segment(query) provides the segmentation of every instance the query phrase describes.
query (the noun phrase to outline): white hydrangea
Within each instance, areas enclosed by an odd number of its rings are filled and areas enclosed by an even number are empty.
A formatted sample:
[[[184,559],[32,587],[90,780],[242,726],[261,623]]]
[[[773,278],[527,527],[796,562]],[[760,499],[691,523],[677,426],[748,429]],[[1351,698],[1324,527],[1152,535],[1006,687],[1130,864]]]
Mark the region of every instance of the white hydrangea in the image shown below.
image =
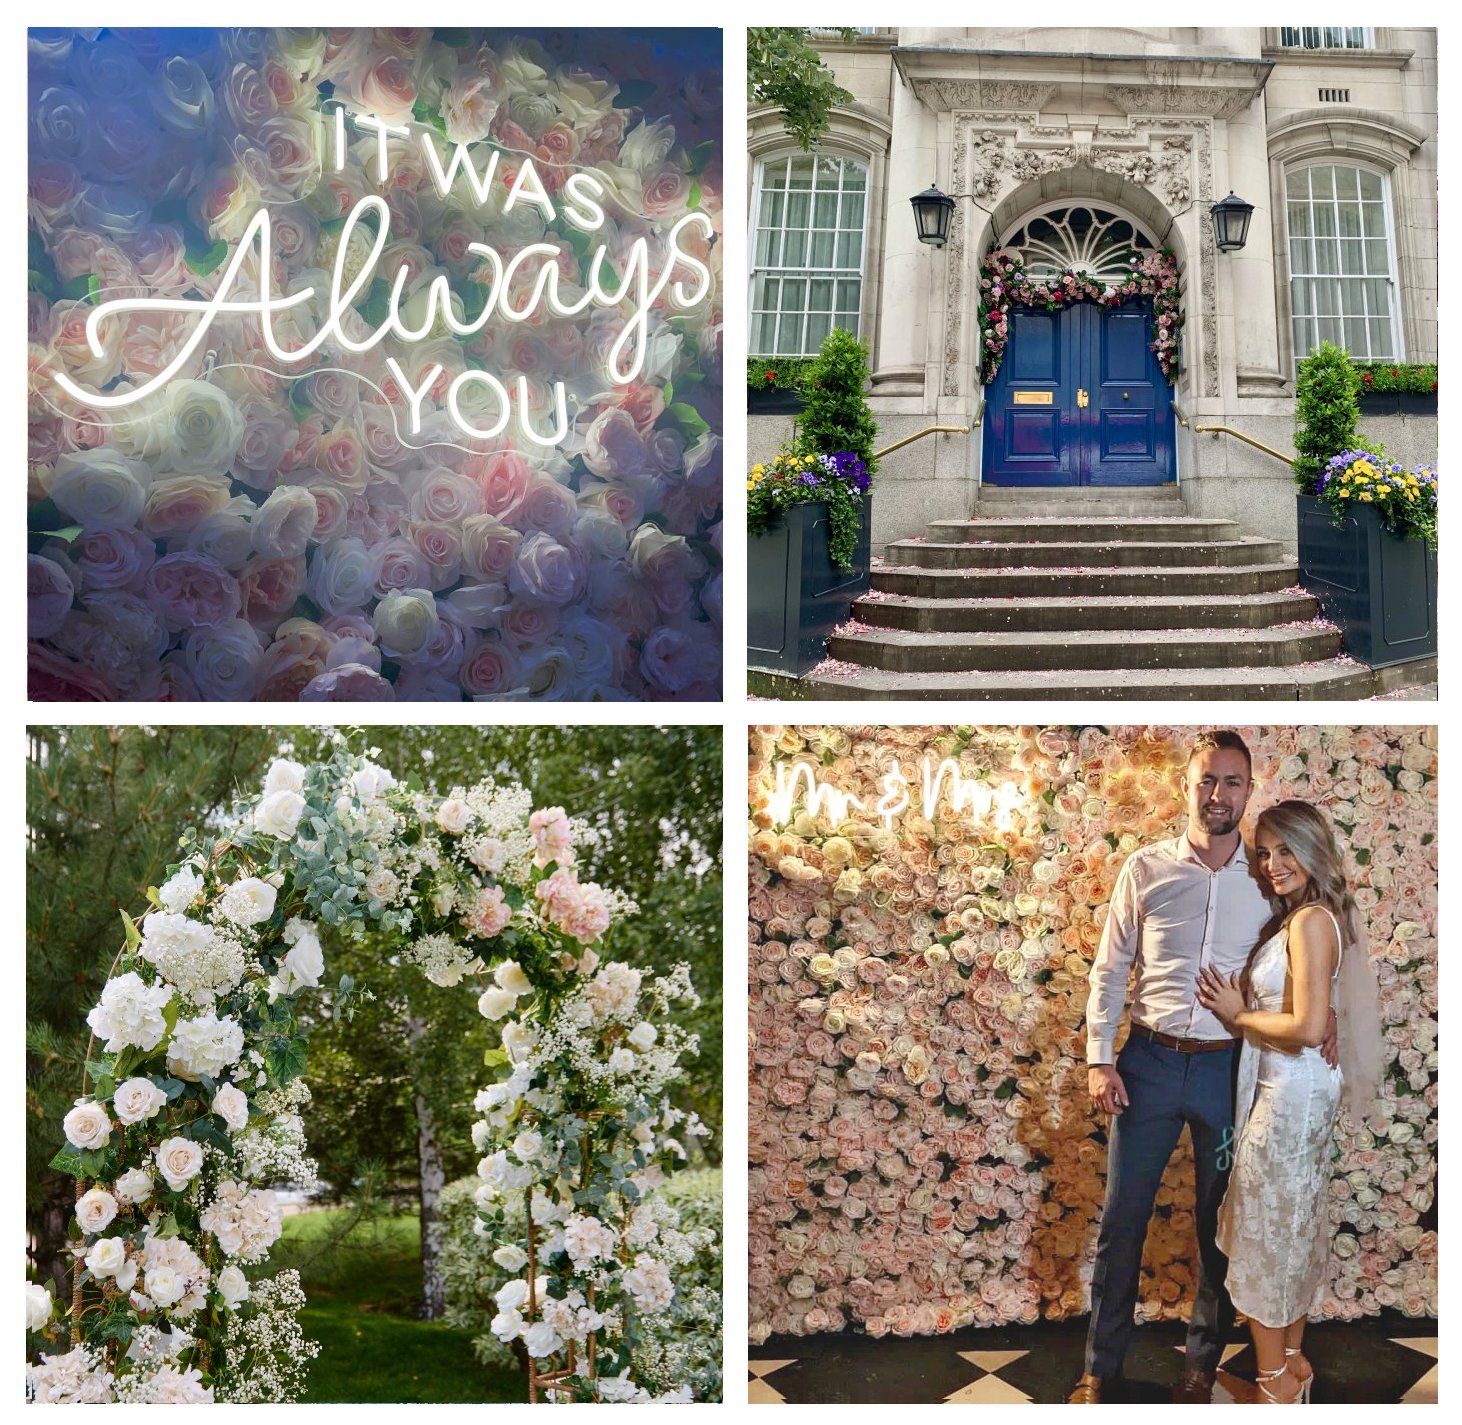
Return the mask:
[[[634,1013],[642,981],[641,971],[621,962],[612,962],[603,966],[585,988],[597,1022],[613,1018],[622,1020]]]
[[[653,1257],[642,1253],[636,1257],[634,1266],[623,1273],[623,1283],[641,1313],[650,1314],[665,1310],[674,1298],[675,1290],[667,1265]]]
[[[211,926],[174,913],[154,913],[143,924],[140,956],[156,967],[163,978],[176,986],[190,1002],[201,1007],[211,1007],[218,996],[230,992],[242,981],[249,964],[247,953],[239,943],[217,933]]]
[[[183,1369],[170,1364],[165,1364],[152,1373],[137,1372],[121,1377],[116,1384],[118,1403],[214,1404],[213,1387],[203,1385],[200,1369],[191,1367]]]
[[[200,1214],[200,1225],[217,1239],[225,1255],[246,1263],[262,1260],[282,1232],[282,1214],[273,1191],[250,1188],[245,1184],[227,1180],[217,1186],[213,1202]]]
[[[246,928],[265,922],[273,913],[277,898],[277,888],[259,877],[245,876],[226,887],[217,904],[218,913],[233,924]]]
[[[99,1004],[90,1011],[86,1020],[94,1033],[105,1042],[103,1047],[109,1052],[118,1052],[128,1047],[136,1047],[146,1051],[156,1048],[168,1033],[163,1012],[172,997],[172,990],[168,985],[147,986],[136,972],[129,972],[109,981],[104,987]]]
[[[613,1229],[595,1217],[582,1214],[573,1214],[566,1219],[563,1226],[564,1246],[576,1269],[581,1270],[596,1260],[606,1260],[612,1257],[618,1238]]]
[[[204,878],[192,865],[184,865],[159,888],[158,899],[163,909],[170,913],[181,913],[194,904],[204,890]]]
[[[104,1356],[83,1345],[61,1355],[40,1354],[40,1362],[27,1368],[27,1396],[36,1403],[49,1404],[76,1403],[113,1403],[113,1374],[105,1368]]]
[[[204,1076],[216,1077],[227,1067],[238,1060],[243,1048],[243,1029],[230,1015],[219,1019],[212,1012],[189,1020],[179,1019],[168,1047],[167,1062],[170,1072],[188,1080],[196,1080]]]

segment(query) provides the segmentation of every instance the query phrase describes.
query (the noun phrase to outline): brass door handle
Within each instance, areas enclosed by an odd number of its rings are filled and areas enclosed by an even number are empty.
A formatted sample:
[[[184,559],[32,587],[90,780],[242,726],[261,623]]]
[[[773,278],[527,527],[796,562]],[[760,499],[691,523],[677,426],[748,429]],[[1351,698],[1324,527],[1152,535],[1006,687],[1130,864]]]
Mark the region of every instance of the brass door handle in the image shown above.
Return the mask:
[[[1079,408],[1086,408],[1089,404],[1089,395],[1085,389],[1079,388],[1077,394],[1077,404]]]

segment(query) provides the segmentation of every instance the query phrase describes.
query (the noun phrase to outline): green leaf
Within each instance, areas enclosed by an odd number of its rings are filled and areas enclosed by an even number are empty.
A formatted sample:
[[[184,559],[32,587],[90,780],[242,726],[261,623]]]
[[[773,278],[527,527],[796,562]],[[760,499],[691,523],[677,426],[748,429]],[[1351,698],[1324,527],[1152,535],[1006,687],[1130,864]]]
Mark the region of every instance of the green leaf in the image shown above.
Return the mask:
[[[60,289],[59,296],[61,300],[83,300],[89,297],[91,289],[90,285],[93,279],[91,275],[80,275],[65,283]]]
[[[702,191],[699,179],[694,179],[690,186],[687,201],[687,207],[691,210],[699,209],[701,203]]]
[[[152,1235],[165,1239],[178,1237],[180,1233],[180,1227],[175,1214],[169,1213],[163,1217],[160,1225],[154,1230]]]
[[[55,1154],[49,1165],[54,1170],[73,1177],[83,1177],[81,1152],[69,1143]]]
[[[463,48],[471,42],[471,30],[454,26],[449,28],[438,28],[433,31],[433,38],[445,45],[452,48]]]
[[[694,407],[682,402],[677,402],[667,407],[661,420],[670,422],[690,443],[697,439],[709,429],[708,424]]]
[[[292,1038],[274,1037],[267,1041],[264,1051],[265,1065],[271,1076],[281,1085],[292,1081],[305,1072],[307,1061],[307,1041],[302,1037],[297,1036]]]
[[[698,175],[702,173],[716,153],[718,144],[716,140],[706,140],[689,153],[689,170],[692,175]]]
[[[390,315],[389,306],[390,285],[384,279],[376,278],[366,299],[358,308],[363,319],[374,328],[379,328],[384,325]]]
[[[509,1061],[509,1056],[506,1050],[501,1048],[491,1048],[484,1051],[483,1060],[485,1066],[491,1068],[506,1065]]]
[[[222,263],[228,252],[228,243],[222,239],[210,244],[205,236],[194,229],[185,229],[185,261],[190,270],[198,275],[206,275],[212,272]]]
[[[126,949],[129,954],[133,952],[140,946],[142,939],[140,932],[135,923],[124,909],[120,914],[124,925],[126,940]]]
[[[184,1091],[186,1086],[183,1080],[170,1077],[161,1077],[154,1075],[150,1079],[160,1090],[164,1092],[169,1102],[175,1101]]]
[[[56,287],[52,277],[33,268],[28,271],[28,290],[38,292],[48,300],[53,302],[56,298]]]

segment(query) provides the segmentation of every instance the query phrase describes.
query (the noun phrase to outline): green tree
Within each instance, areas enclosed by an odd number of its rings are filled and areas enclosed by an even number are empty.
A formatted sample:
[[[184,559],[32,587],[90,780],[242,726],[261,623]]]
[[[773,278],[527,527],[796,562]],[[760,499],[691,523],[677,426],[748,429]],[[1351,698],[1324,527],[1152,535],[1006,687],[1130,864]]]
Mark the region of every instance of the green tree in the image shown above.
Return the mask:
[[[798,425],[797,448],[803,454],[833,454],[850,451],[864,460],[871,476],[877,469],[872,450],[878,433],[877,424],[862,392],[868,378],[868,355],[866,346],[846,330],[835,328],[829,333],[804,377],[805,408]]]
[[[1324,341],[1313,354],[1299,362],[1296,407],[1297,428],[1294,441],[1298,455],[1292,466],[1303,493],[1314,494],[1318,477],[1331,457],[1356,447],[1360,376],[1345,349]]]
[[[852,102],[853,95],[841,87],[809,41],[806,27],[747,27],[748,100],[752,105],[772,105],[782,109],[785,130],[808,152],[828,127],[831,108]],[[856,31],[841,26],[833,31],[846,41],[851,40]]]
[[[42,1275],[56,1273],[72,1208],[75,1183],[47,1167],[62,1142],[61,1121],[80,1093],[88,1034],[85,1016],[96,1002],[124,935],[119,910],[139,911],[147,886],[157,884],[174,855],[181,830],[232,799],[238,788],[255,783],[268,756],[269,732],[258,727],[180,728],[29,728],[27,765],[26,1026],[27,1232],[31,1257]]]

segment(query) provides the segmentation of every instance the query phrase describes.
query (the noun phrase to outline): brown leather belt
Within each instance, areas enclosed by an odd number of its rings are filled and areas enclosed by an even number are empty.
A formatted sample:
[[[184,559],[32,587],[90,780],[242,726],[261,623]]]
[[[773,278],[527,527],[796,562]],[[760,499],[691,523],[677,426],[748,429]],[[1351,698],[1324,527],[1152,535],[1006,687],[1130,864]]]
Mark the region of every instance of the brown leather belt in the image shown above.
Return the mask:
[[[1212,1039],[1182,1038],[1154,1030],[1133,1020],[1130,1025],[1131,1035],[1149,1040],[1162,1047],[1186,1053],[1203,1053],[1231,1049],[1239,1042],[1235,1038]]]

